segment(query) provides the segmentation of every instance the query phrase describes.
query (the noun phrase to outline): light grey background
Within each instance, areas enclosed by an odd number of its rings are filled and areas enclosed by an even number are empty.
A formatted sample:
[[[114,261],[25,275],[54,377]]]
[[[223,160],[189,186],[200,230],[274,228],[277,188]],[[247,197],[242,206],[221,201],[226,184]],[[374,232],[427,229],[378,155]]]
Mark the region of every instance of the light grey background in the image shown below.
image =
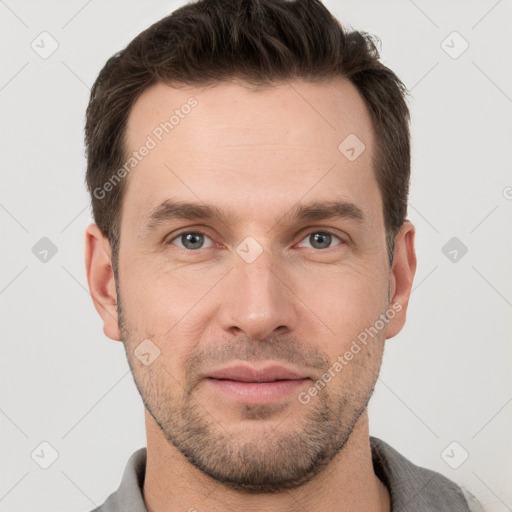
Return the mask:
[[[409,216],[417,228],[418,268],[406,326],[400,336],[388,341],[382,372],[370,408],[370,433],[385,440],[415,463],[434,469],[470,489],[493,512],[512,510],[512,392],[511,379],[512,283],[510,267],[512,252],[512,174],[510,170],[512,134],[511,1],[347,1],[331,0],[325,3],[345,25],[377,34],[382,40],[382,57],[412,91],[413,174]],[[122,345],[106,338],[88,292],[83,260],[84,229],[91,220],[84,181],[83,123],[90,87],[106,59],[142,30],[183,3],[166,1],[56,1],[0,0],[2,186],[0,200],[2,247],[0,286],[1,311],[0,510],[12,512],[91,510],[118,487],[128,456],[145,443],[143,406],[131,377]],[[31,249],[45,236],[57,247],[57,254],[42,263]],[[454,236],[469,249],[453,263],[441,249]],[[45,60],[30,45],[50,50],[52,42],[42,32],[47,31],[60,46]],[[48,442],[60,455],[47,470],[37,464],[50,461],[51,449],[41,443]],[[465,449],[470,457],[456,469],[449,467],[461,462]],[[454,31],[470,44],[467,50],[455,59],[465,43]]]

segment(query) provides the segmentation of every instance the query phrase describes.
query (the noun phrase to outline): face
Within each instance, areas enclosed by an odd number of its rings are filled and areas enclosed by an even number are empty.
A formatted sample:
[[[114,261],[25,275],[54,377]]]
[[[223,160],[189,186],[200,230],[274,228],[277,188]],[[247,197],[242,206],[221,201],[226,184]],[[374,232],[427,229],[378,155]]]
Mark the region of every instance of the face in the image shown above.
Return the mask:
[[[172,88],[161,83],[146,90],[132,107],[127,126],[126,142],[128,153],[152,146],[129,173],[121,218],[118,278],[116,284],[120,333],[134,378],[146,408],[166,440],[200,470],[226,485],[249,492],[273,492],[303,484],[321,471],[341,451],[366,407],[378,375],[385,339],[397,333],[403,324],[405,303],[400,304],[396,277],[388,265],[381,197],[373,171],[374,140],[371,119],[354,85],[342,79],[313,84],[297,81],[255,91],[238,82],[207,88]],[[105,331],[114,337],[117,321],[105,315]],[[177,109],[172,128],[164,124]]]

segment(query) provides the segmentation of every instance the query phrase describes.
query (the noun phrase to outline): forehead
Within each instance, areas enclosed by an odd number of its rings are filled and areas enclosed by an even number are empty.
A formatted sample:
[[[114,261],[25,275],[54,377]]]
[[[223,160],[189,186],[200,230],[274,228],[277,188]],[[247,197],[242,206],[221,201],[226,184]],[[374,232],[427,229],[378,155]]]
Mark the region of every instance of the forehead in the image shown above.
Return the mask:
[[[316,147],[318,139],[307,132],[317,131],[320,136],[334,143],[339,142],[345,134],[354,133],[371,145],[372,129],[371,122],[363,99],[353,84],[343,77],[321,82],[289,81],[261,87],[253,86],[240,81],[224,83],[201,87],[180,86],[176,88],[159,82],[146,89],[137,100],[131,110],[126,127],[126,139],[128,148],[134,148],[150,134],[158,140],[161,135],[164,140],[158,142],[171,146],[184,148],[207,149],[213,143],[216,147],[220,130],[230,135],[232,143],[237,141],[236,133],[240,129],[238,140],[242,143],[300,143],[301,147]],[[163,127],[168,121],[172,126]]]
[[[158,204],[172,197],[190,201],[215,203],[232,211],[262,217],[270,209],[269,217],[275,218],[276,208],[287,209],[307,195],[308,202],[315,200],[343,199],[355,203],[367,202],[366,208],[374,208],[377,215],[380,199],[372,168],[374,138],[371,120],[363,100],[355,87],[344,78],[318,83],[311,83],[298,80],[256,89],[240,82],[226,83],[208,87],[171,87],[162,83],[155,84],[143,92],[134,105],[129,115],[125,137],[127,157],[140,153],[128,173],[122,216],[142,218]]]

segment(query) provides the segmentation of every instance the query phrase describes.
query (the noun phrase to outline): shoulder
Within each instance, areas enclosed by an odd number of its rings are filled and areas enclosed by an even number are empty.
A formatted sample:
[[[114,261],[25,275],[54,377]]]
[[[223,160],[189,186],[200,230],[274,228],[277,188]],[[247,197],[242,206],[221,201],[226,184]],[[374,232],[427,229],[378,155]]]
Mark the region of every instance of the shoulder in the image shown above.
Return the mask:
[[[468,504],[469,510],[472,512],[486,512],[482,505],[481,504],[477,499],[470,491],[465,488],[461,486],[461,490]]]
[[[100,506],[89,512],[147,512],[143,498],[143,485],[144,481],[147,455],[147,449],[144,447],[135,451],[129,458],[127,463],[119,486],[117,490],[108,496],[107,500]]]
[[[372,459],[375,473],[389,489],[393,511],[398,509],[402,512],[423,511],[427,512],[442,511],[478,512],[484,512],[479,503],[473,495],[449,479],[437,472],[418,466],[414,464],[385,442],[375,437],[369,437],[372,450]]]

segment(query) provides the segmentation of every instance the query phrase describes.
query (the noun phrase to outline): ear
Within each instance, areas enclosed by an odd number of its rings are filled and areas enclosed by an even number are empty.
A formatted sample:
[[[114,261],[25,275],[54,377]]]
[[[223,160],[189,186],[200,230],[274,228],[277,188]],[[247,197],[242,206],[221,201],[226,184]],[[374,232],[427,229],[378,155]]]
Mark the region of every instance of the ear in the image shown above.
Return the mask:
[[[103,321],[103,330],[106,336],[117,341],[122,341],[117,312],[117,301],[114,276],[111,260],[111,248],[106,236],[105,238],[96,224],[92,224],[87,227],[85,234],[85,262],[88,284],[91,296],[95,307]]]
[[[395,242],[393,262],[390,279],[390,309],[395,310],[395,316],[389,320],[387,325],[386,338],[388,339],[397,335],[402,329],[406,320],[406,313],[410,296],[417,263],[414,244],[415,232],[415,227],[411,222],[406,220],[395,238]]]

